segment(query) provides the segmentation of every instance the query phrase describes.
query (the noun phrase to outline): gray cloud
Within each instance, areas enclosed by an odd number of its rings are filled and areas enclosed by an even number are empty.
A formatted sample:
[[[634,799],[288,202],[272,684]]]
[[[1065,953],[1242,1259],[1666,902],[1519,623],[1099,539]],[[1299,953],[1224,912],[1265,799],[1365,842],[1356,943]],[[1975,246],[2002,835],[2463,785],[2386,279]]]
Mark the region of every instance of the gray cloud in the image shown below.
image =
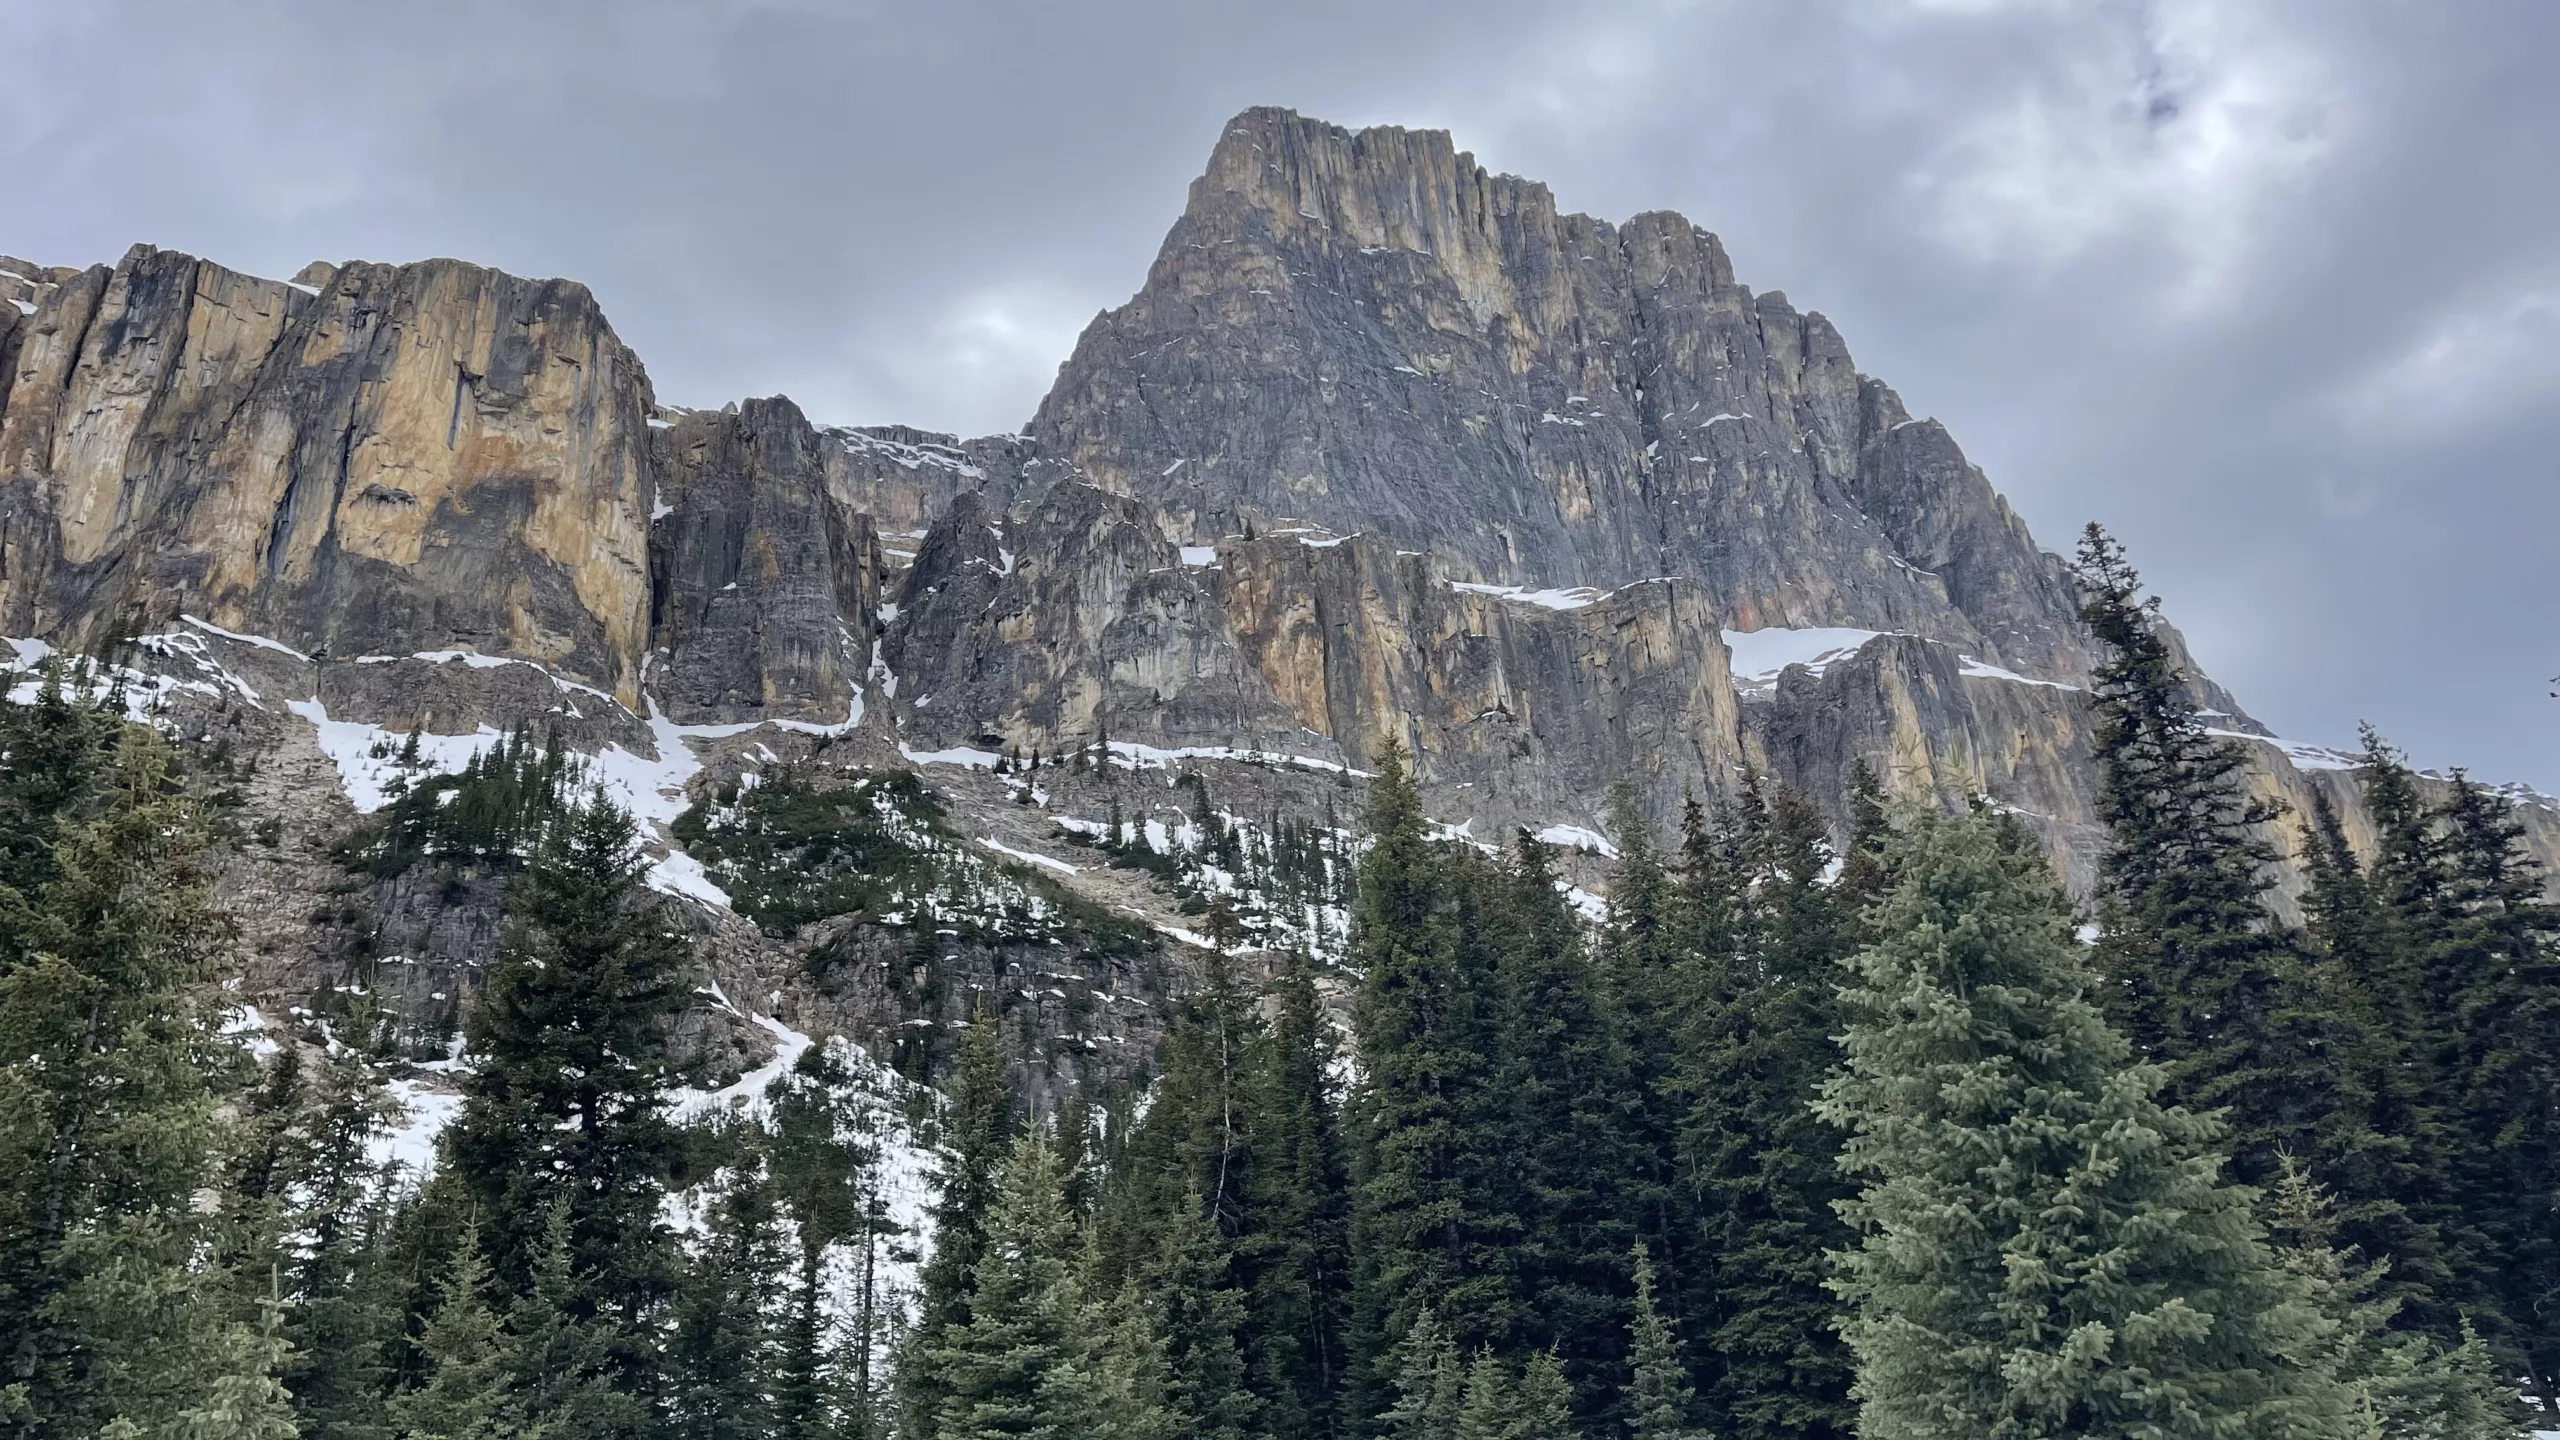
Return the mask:
[[[902,5],[775,0],[456,0],[431,6],[0,1],[0,248],[58,264],[108,259],[139,238],[275,275],[312,258],[450,255],[589,282],[674,403],[787,391],[816,416],[981,432],[1020,424],[1086,319],[1134,289],[1225,116],[1250,103],[1281,103],[1340,122],[1445,126],[1488,165],[1548,180],[1564,205],[1611,217],[1672,207],[1722,234],[1744,279],[1831,315],[1869,370],[1945,421],[2053,547],[2093,517],[2123,534],[2213,670],[2287,735],[2336,742],[2371,717],[2425,762],[2559,787],[2560,568],[2549,557],[2560,491],[2560,175],[2539,152],[2560,129],[2560,95],[2535,68],[2560,48],[2560,12],[2530,0],[2423,6],[2403,0],[1807,0],[1803,3],[1194,3]]]

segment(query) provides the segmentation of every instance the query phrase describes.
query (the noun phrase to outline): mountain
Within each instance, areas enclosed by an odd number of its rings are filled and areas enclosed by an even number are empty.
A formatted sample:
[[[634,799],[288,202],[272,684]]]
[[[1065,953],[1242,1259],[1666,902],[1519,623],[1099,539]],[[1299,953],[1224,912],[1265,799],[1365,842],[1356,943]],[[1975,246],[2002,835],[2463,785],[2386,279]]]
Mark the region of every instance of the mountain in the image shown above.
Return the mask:
[[[1360,783],[1389,739],[1411,753],[1430,813],[1450,831],[1495,844],[1521,826],[1569,847],[1572,877],[1596,890],[1617,782],[1658,822],[1758,770],[1845,822],[1848,772],[1863,758],[1901,795],[1953,805],[1980,794],[2028,819],[2074,884],[2086,885],[2099,845],[2083,681],[2093,659],[2069,578],[1947,433],[1856,367],[1827,319],[1741,285],[1715,236],[1668,212],[1614,224],[1559,211],[1543,185],[1483,171],[1442,132],[1342,128],[1264,108],[1230,122],[1137,294],[1090,324],[1021,434],[970,440],[894,426],[821,427],[781,396],[701,411],[664,407],[586,289],[456,262],[317,264],[278,282],[146,246],[85,270],[0,261],[0,618],[25,668],[50,649],[110,655],[134,699],[227,775],[247,836],[224,880],[244,927],[244,986],[283,1000],[362,989],[389,1004],[409,1044],[438,1045],[498,924],[503,861],[408,868],[346,858],[405,795],[523,733],[555,740],[650,827],[655,884],[685,899],[718,997],[941,1063],[940,1035],[992,996],[1046,1077],[1144,1064],[1158,1000],[1185,985],[1206,927],[1242,913],[1253,942],[1335,944]],[[2250,747],[2255,785],[2302,811],[2324,794],[2369,838],[2350,774],[2336,754],[2275,739],[2200,674],[2197,692]],[[2560,811],[2535,796],[2521,810],[2544,857],[2560,856]],[[705,1023],[705,1037],[755,1054],[754,1029]],[[1123,821],[1145,840],[1097,846]]]

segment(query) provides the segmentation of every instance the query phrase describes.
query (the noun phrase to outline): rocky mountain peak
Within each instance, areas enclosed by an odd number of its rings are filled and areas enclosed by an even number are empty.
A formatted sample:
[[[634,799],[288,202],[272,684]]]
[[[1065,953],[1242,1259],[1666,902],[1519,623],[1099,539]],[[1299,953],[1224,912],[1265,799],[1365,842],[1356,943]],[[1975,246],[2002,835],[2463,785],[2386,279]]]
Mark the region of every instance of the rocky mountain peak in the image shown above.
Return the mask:
[[[1648,212],[1620,226],[1556,209],[1545,186],[1484,171],[1442,131],[1345,130],[1279,110],[1251,110],[1229,123],[1138,296],[1089,326],[1029,430],[1040,449],[1107,488],[1149,500],[1177,540],[1294,520],[1385,535],[1480,583],[1609,587],[1669,574],[1706,584],[1736,627],[1849,625],[1922,634],[2037,673],[2076,673],[2085,666],[2068,583],[1939,426],[1913,422],[1890,390],[1861,375],[1831,322],[1738,284],[1717,238],[1672,212]]]

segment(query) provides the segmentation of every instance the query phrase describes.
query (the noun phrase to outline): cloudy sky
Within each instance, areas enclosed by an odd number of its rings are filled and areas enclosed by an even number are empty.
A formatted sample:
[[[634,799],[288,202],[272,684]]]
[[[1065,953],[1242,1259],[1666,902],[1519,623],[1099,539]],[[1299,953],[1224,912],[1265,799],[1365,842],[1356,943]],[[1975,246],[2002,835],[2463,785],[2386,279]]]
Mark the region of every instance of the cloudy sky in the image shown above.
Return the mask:
[[[968,0],[437,0],[436,4],[0,0],[0,250],[52,264],[109,260],[139,239],[279,276],[311,259],[457,257],[588,281],[673,403],[787,392],[817,418],[987,432],[1021,425],[1084,321],[1133,290],[1228,114],[1276,103],[1342,123],[1447,127],[1487,165],[1549,181],[1564,206],[1611,218],[1671,207],[1722,235],[1743,281],[1831,315],[1866,369],[1947,425],[2054,549],[2091,517],[2117,529],[2215,674],[2289,738],[2345,743],[2368,717],[2426,763],[2560,787],[2560,299],[2559,8],[2542,0],[1699,0],[972,3]]]

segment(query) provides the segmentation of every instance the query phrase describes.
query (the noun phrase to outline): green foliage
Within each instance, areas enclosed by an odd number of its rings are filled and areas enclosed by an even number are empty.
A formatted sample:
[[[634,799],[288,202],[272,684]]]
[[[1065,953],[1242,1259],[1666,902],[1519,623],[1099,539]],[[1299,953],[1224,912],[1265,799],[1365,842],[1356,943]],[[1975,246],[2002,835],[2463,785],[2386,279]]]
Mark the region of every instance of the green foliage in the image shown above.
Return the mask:
[[[1641,1242],[1632,1251],[1634,1295],[1633,1317],[1630,1323],[1630,1376],[1624,1408],[1629,1440],[1698,1440],[1699,1433],[1690,1428],[1689,1420],[1695,1396],[1669,1322],[1655,1302],[1653,1266]]]
[[[231,1232],[255,1229],[198,1202],[219,1185],[236,1134],[221,1102],[240,1080],[237,1053],[219,1039],[206,985],[228,929],[208,905],[202,815],[176,782],[168,749],[154,733],[72,703],[49,678],[32,706],[0,701],[0,818],[10,833],[0,845],[0,1420],[27,1436],[188,1432],[259,1437],[291,1433],[278,1375],[287,1353],[273,1293],[225,1267]]]
[[[392,802],[342,842],[337,854],[343,863],[381,877],[400,875],[423,860],[451,866],[514,867],[532,856],[549,827],[575,806],[580,768],[554,735],[539,745],[521,728],[469,759],[458,773],[424,773],[413,733],[399,759],[416,774],[402,777]]]
[[[821,788],[788,768],[776,768],[745,788],[730,786],[689,809],[674,824],[675,835],[731,897],[734,909],[779,934],[816,920],[838,916],[875,916],[912,908],[913,899],[941,890],[945,878],[939,850],[929,842],[940,833],[941,808],[911,771],[864,773],[838,788]]]
[[[2339,1058],[2364,1044],[2350,1017],[2328,1009],[2303,973],[2298,946],[2266,908],[2277,856],[2266,830],[2279,811],[2247,790],[2240,747],[2210,733],[2170,648],[2155,598],[2146,600],[2120,545],[2093,523],[2081,542],[2075,576],[2085,596],[2082,618],[2108,652],[2091,679],[2095,747],[2103,773],[2097,810],[2111,836],[2101,867],[2098,952],[2113,1021],[2144,1059],[2165,1066],[2166,1099],[2200,1109],[2228,1107],[2236,1174],[2246,1181],[2266,1181],[2279,1148],[2321,1159],[2362,1145],[2363,1118],[2340,1091]]]
[[[528,869],[510,890],[505,936],[469,1025],[463,1109],[445,1136],[446,1156],[476,1204],[495,1275],[503,1293],[526,1294],[555,1216],[566,1228],[567,1312],[579,1322],[603,1315],[620,1329],[617,1360],[633,1388],[645,1384],[652,1318],[673,1284],[670,1238],[659,1217],[660,1201],[683,1145],[665,1111],[668,1089],[682,1077],[668,1050],[667,1022],[688,1003],[691,949],[661,905],[643,886],[634,823],[599,793],[548,830]]]
[[[1753,784],[1716,824],[1700,812],[1684,828],[1684,872],[1676,894],[1688,944],[1677,971],[1682,1006],[1677,1053],[1661,1081],[1681,1100],[1676,1194],[1684,1224],[1675,1241],[1691,1256],[1683,1315],[1708,1358],[1704,1398],[1711,1429],[1729,1437],[1834,1436],[1849,1433],[1851,1361],[1837,1333],[1824,1256],[1851,1240],[1835,1208],[1850,1191],[1837,1166],[1839,1136],[1812,1116],[1810,1099],[1833,1058],[1841,1019],[1835,998],[1855,921],[1823,878],[1831,856],[1819,818],[1802,798],[1785,791],[1769,802]]]
[[[2066,905],[2030,844],[2015,830],[1982,817],[1920,817],[1909,821],[1887,858],[1895,883],[1874,917],[1880,939],[1853,958],[1843,1066],[1824,1084],[1821,1115],[1848,1132],[1843,1162],[1865,1188],[1843,1208],[1859,1239],[1843,1256],[1836,1288],[1853,1311],[1844,1329],[1858,1362],[1859,1433],[1870,1438],[2143,1433],[2264,1437],[2336,1435],[2347,1399],[2320,1359],[2336,1328],[2304,1284],[2271,1257],[2248,1210],[2249,1192],[2220,1183],[2216,1122],[2158,1102],[2159,1070],[2137,1062],[2094,1007]]]

